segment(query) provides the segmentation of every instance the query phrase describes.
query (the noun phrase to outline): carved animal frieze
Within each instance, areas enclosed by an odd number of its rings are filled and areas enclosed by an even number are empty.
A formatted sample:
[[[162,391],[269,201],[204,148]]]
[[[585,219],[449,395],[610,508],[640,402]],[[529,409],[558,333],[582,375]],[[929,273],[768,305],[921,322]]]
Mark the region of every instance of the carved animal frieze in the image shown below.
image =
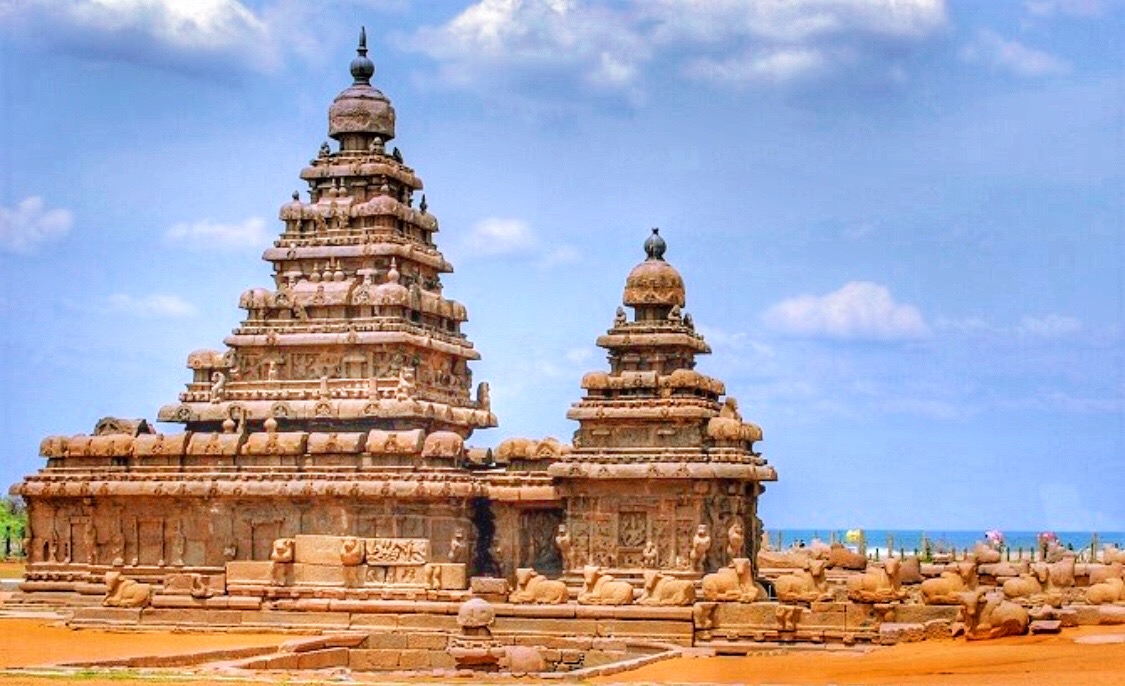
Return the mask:
[[[428,434],[425,438],[422,449],[422,457],[459,458],[464,452],[464,438],[456,433],[448,431],[439,431]]]

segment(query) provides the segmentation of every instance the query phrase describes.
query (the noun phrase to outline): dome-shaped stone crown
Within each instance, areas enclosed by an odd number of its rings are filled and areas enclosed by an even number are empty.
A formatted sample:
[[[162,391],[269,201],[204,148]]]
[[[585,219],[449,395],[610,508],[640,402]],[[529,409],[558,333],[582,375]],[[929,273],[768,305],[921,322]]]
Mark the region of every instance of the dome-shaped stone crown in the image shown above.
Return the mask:
[[[385,141],[393,138],[395,134],[395,111],[389,100],[382,92],[370,85],[370,80],[375,71],[375,66],[367,56],[365,29],[361,29],[357,57],[351,62],[350,69],[354,83],[336,97],[329,109],[329,136],[338,140],[350,134],[375,135]]]
[[[644,243],[647,259],[633,268],[627,277],[623,300],[625,305],[633,307],[658,305],[683,307],[686,302],[684,282],[678,271],[663,259],[667,244],[659,234],[659,229],[654,228],[651,236]]]

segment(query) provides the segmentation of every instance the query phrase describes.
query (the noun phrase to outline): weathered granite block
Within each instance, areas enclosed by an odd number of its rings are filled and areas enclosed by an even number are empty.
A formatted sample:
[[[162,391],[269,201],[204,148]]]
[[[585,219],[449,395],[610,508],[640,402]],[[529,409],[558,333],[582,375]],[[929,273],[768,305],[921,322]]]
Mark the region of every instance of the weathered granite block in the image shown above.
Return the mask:
[[[892,643],[915,642],[925,640],[926,636],[926,630],[924,625],[920,623],[886,622],[880,625],[879,630],[879,641],[882,643]]]
[[[403,649],[407,647],[407,635],[403,633],[373,633],[368,636],[365,643],[365,648],[376,649]]]
[[[345,648],[328,648],[310,652],[298,654],[298,669],[322,669],[334,667],[349,667],[349,650]]]
[[[346,579],[345,568],[338,564],[334,565],[297,563],[293,563],[293,583],[299,585],[344,586]]]
[[[274,563],[267,561],[239,561],[227,561],[226,566],[226,576],[228,584],[262,584],[269,585],[274,580],[271,574]]]
[[[435,650],[443,650],[447,647],[448,639],[445,634],[429,633],[417,633],[407,635],[407,643],[405,647],[412,649]]]
[[[907,604],[895,605],[895,621],[901,623],[919,623],[924,624],[929,621],[938,619],[952,622],[957,618],[960,611],[959,606],[920,605]]]
[[[361,671],[379,671],[396,669],[399,665],[399,656],[401,649],[355,649],[350,651],[349,660],[349,667],[354,670]]]
[[[341,551],[344,537],[340,536],[312,535],[296,535],[294,539],[294,561],[298,563],[321,565],[334,565],[339,566],[341,562]],[[363,539],[359,539],[359,544],[363,545]]]
[[[437,583],[437,588],[444,590],[463,590],[468,588],[467,566],[462,563],[430,563],[426,565],[425,576],[427,580],[433,578]]]

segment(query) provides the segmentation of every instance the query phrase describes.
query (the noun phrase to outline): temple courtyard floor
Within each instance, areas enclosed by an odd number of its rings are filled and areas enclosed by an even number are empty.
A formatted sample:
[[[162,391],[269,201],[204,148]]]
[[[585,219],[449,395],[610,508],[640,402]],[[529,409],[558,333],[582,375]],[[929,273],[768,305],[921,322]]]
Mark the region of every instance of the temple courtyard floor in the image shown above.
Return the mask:
[[[783,684],[787,685],[1020,686],[1028,684],[1114,686],[1125,684],[1125,625],[1069,628],[1061,634],[1017,637],[971,643],[960,639],[848,650],[833,649],[773,650],[750,656],[677,657],[583,683]],[[93,686],[127,683],[179,684],[232,683],[424,683],[433,679],[341,671],[261,673],[261,678],[185,669],[58,668],[61,664],[121,658],[234,650],[279,645],[296,637],[291,633],[174,632],[78,630],[67,629],[57,618],[0,616],[0,686],[72,683]],[[441,678],[442,683],[476,683],[480,677]],[[487,682],[508,683],[516,680],[492,678]],[[566,680],[523,680],[549,684]],[[0,593],[0,611],[6,596]]]

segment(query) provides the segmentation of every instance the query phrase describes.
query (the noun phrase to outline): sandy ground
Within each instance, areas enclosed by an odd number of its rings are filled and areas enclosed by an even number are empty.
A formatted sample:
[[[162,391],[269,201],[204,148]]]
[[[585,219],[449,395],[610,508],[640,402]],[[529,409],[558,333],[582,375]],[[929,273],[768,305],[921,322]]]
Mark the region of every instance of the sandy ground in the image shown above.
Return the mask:
[[[1011,686],[1031,684],[1099,686],[1125,685],[1125,626],[1072,628],[1058,636],[1031,636],[980,642],[935,641],[871,649],[865,652],[809,651],[741,657],[681,658],[663,661],[634,671],[597,679],[592,683],[680,683],[769,684],[801,686],[853,685],[952,686]],[[87,660],[278,644],[295,637],[290,634],[75,631],[48,620],[0,618],[0,667],[26,667]],[[130,680],[123,674],[79,672],[71,675],[38,676],[19,674],[0,674],[0,686],[49,686],[72,681],[90,686],[109,686]],[[213,683],[204,676],[183,679],[161,673],[157,682],[163,685]],[[314,675],[289,674],[281,681],[300,680]],[[468,679],[458,679],[456,683],[473,683]]]
[[[134,632],[117,632],[97,630],[70,630],[55,620],[0,618],[0,668],[48,665],[67,662],[151,655],[165,655],[224,648],[281,644],[296,637],[290,634]]]
[[[22,562],[0,561],[0,579],[18,579],[23,577],[24,570],[24,566]]]
[[[810,652],[744,657],[682,658],[659,662],[629,673],[593,680],[597,683],[628,682],[817,685],[988,686],[1047,685],[1120,686],[1125,684],[1125,626],[1072,628],[1059,635],[1014,637],[989,641],[967,642],[963,640],[933,641],[875,649],[862,654],[839,652]],[[1075,643],[1080,636],[1087,640],[1122,640],[1114,643]]]

